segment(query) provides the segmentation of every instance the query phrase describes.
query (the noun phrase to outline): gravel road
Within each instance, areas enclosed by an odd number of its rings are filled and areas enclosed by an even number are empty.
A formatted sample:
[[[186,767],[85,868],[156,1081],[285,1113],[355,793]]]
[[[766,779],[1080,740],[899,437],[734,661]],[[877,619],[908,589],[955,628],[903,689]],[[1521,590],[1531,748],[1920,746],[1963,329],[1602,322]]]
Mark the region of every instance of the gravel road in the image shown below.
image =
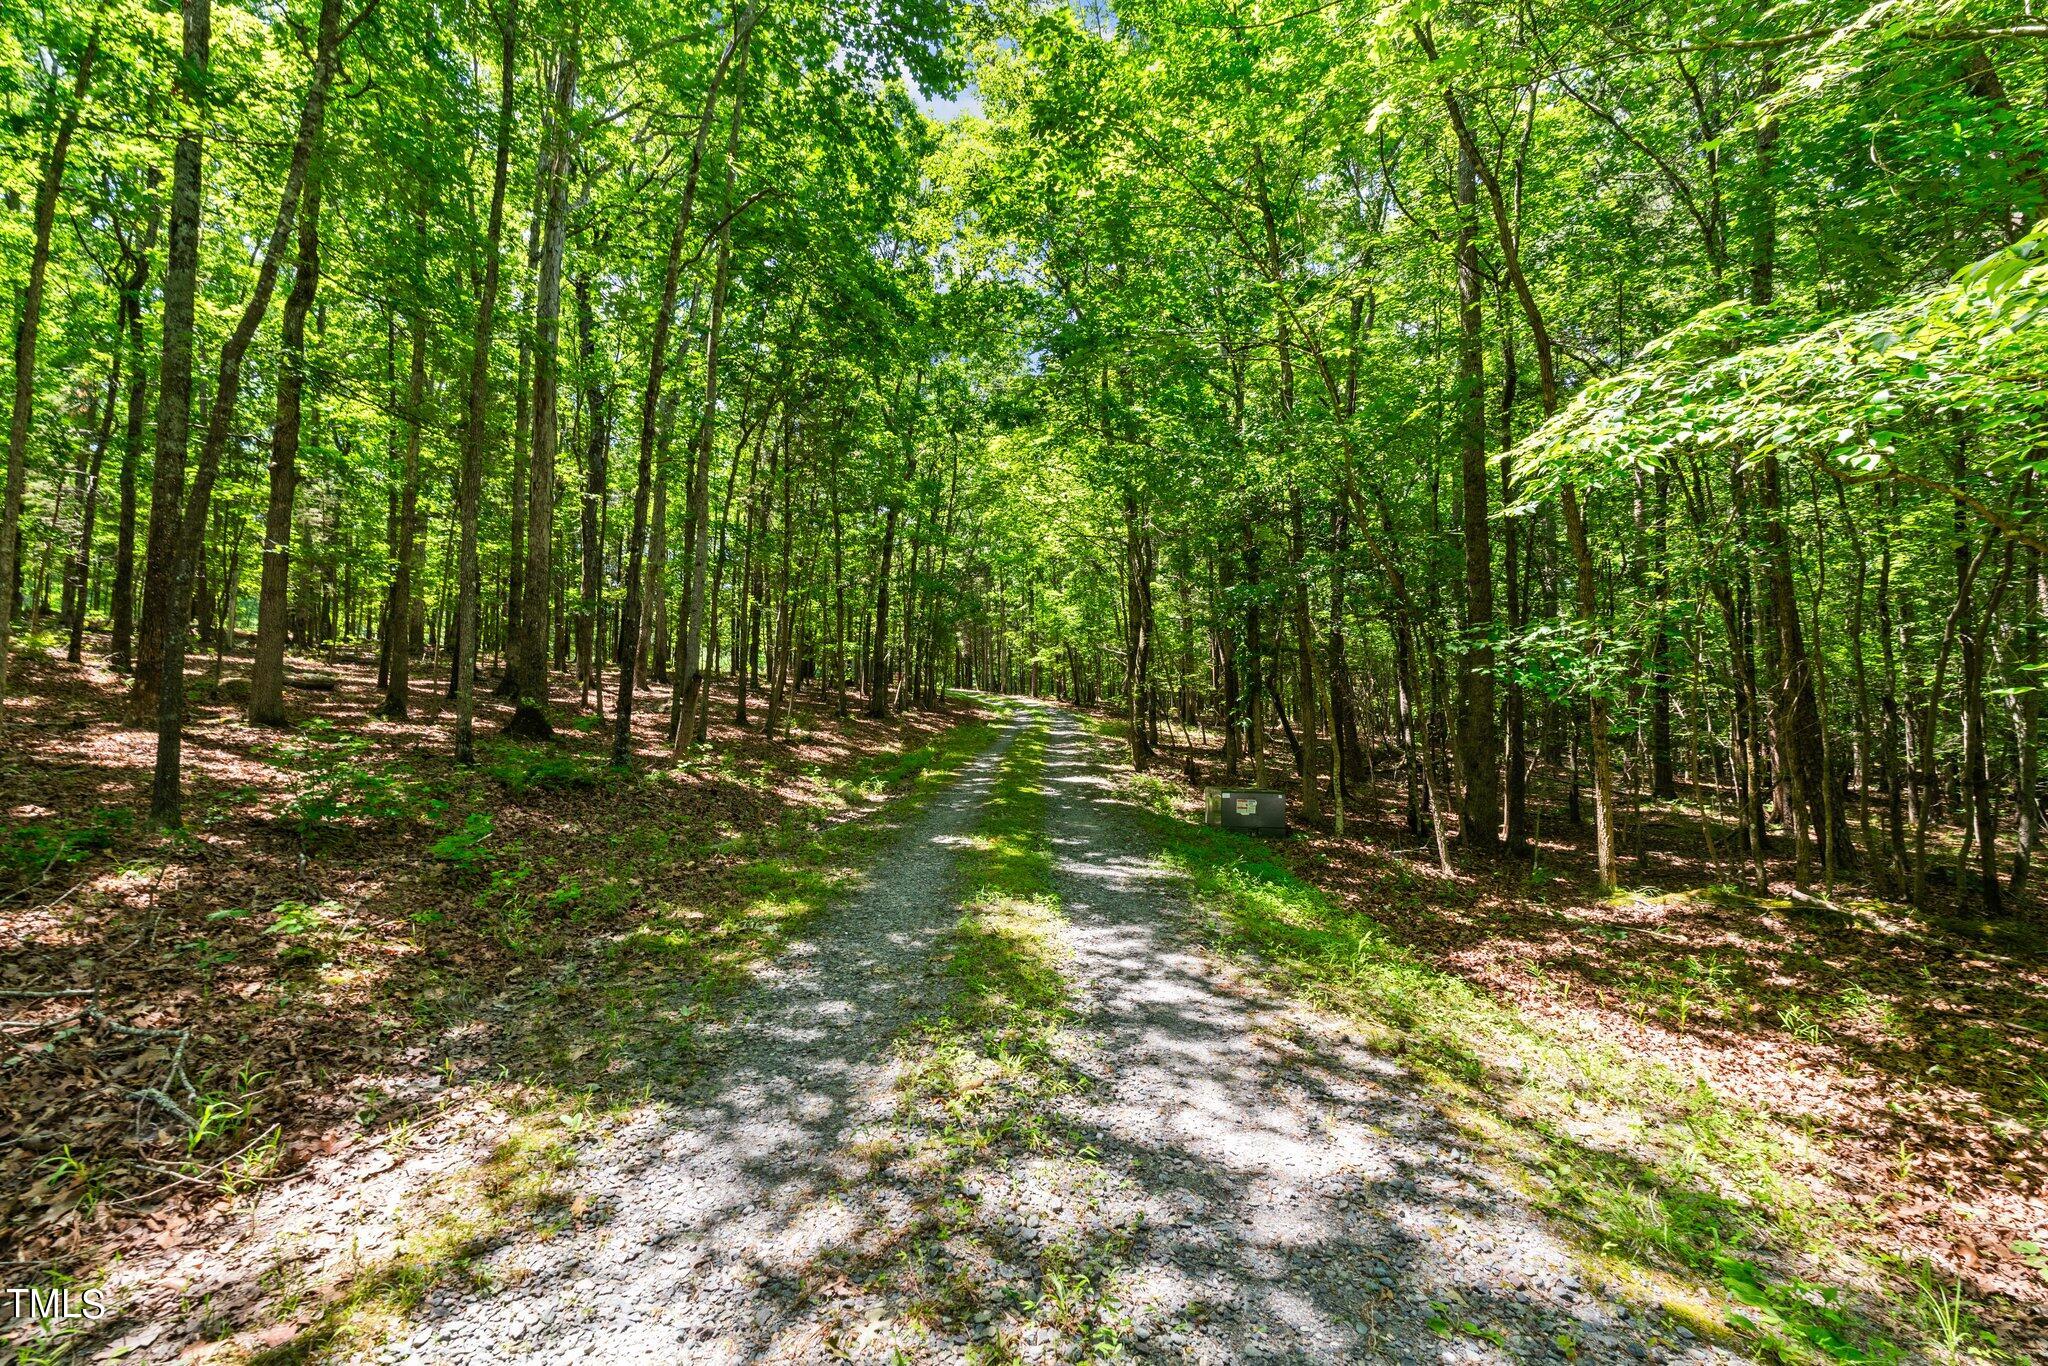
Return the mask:
[[[1062,904],[1069,922],[1069,975],[1084,1005],[1082,1029],[1104,1084],[1075,1097],[1070,1108],[1120,1190],[1145,1213],[1123,1293],[1157,1328],[1141,1344],[1174,1359],[1206,1362],[1711,1361],[1735,1359],[1670,1323],[1595,1291],[1561,1239],[1446,1121],[1399,1066],[1350,1044],[1344,1026],[1251,983],[1194,946],[1186,889],[1159,864],[1115,797],[1108,766],[1116,759],[1067,712],[1052,711],[1047,774]]]
[[[1709,1362],[1733,1358],[1592,1281],[1553,1231],[1448,1123],[1398,1066],[1349,1044],[1342,1025],[1285,1000],[1199,949],[1185,890],[1156,859],[1116,795],[1104,746],[1061,709],[1032,706],[922,817],[857,894],[762,976],[690,1104],[656,1108],[587,1146],[571,1179],[596,1216],[591,1226],[500,1248],[487,1259],[496,1292],[434,1291],[413,1331],[363,1361],[976,1362],[1135,1358],[1195,1362]],[[1056,1102],[1061,1145],[987,1155],[963,1178],[904,1160],[920,1133],[898,1090],[904,1026],[944,1000],[937,948],[959,914],[955,852],[971,835],[1011,740],[1025,724],[1047,727],[1047,830],[1064,921],[1058,938],[1076,1012],[1059,1041],[1063,1061],[1093,1081]],[[953,1211],[934,1244],[932,1210]],[[935,1303],[935,1279],[958,1292]]]

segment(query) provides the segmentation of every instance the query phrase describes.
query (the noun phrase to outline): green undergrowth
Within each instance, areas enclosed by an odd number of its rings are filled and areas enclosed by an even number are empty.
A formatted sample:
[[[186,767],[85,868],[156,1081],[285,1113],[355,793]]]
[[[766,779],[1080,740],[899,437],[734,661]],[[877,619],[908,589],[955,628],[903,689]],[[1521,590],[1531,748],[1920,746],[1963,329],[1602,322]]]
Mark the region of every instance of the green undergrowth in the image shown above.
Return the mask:
[[[1055,1045],[1060,1026],[1071,1017],[1055,942],[1061,916],[1044,825],[1044,732],[1035,725],[1012,743],[973,836],[959,854],[956,869],[963,911],[941,954],[950,992],[942,1012],[913,1029],[903,1045],[911,1062],[906,1078],[911,1096],[926,1113],[944,1115],[947,1144],[973,1151],[1010,1139],[1037,1150],[1049,1142],[1036,1100],[1073,1085],[1073,1078],[1057,1057]]]
[[[1718,1093],[1703,1078],[1635,1057],[1595,1033],[1529,1017],[1473,985],[1418,958],[1369,917],[1346,910],[1289,870],[1271,847],[1254,838],[1201,827],[1178,814],[1170,794],[1154,785],[1126,787],[1138,820],[1189,884],[1206,932],[1218,949],[1264,970],[1291,992],[1352,1020],[1366,1045],[1398,1058],[1441,1090],[1448,1114],[1514,1162],[1536,1201],[1566,1224],[1594,1272],[1633,1286],[1695,1332],[1730,1337],[1783,1360],[1857,1361],[1998,1359],[1966,1308],[1964,1332],[1955,1332],[1954,1296],[1862,1245],[1863,1217],[1802,1174],[1826,1169],[1825,1143]]]

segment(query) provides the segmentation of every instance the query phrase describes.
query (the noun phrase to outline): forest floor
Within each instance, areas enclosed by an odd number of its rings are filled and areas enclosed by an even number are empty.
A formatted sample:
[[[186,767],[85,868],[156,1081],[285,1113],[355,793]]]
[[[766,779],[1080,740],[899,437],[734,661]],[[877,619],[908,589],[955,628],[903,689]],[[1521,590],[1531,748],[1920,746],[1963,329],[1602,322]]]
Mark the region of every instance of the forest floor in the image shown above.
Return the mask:
[[[1704,1360],[1721,1351],[1839,1359],[2026,1359],[2043,1351],[2044,948],[2027,921],[1985,926],[1839,893],[1830,903],[1738,894],[1705,857],[1627,865],[1623,896],[1595,898],[1575,831],[1551,814],[1541,859],[1441,878],[1388,811],[1357,811],[1348,839],[1308,831],[1270,845],[1196,826],[1189,786],[1123,771],[1067,710],[990,700],[923,717],[839,723],[805,697],[791,745],[737,727],[722,693],[709,757],[618,776],[604,766],[605,735],[564,685],[560,744],[487,743],[475,773],[449,761],[437,679],[415,686],[413,722],[372,720],[374,667],[346,659],[295,661],[294,731],[249,728],[230,705],[199,707],[189,737],[191,831],[170,841],[138,827],[154,737],[125,723],[113,675],[31,656],[0,747],[6,1041],[0,1220],[9,1283],[103,1290],[116,1316],[7,1324],[25,1359],[242,1360],[750,1359]],[[661,753],[659,699],[641,697],[642,756]],[[1685,849],[1685,810],[1648,843]]]

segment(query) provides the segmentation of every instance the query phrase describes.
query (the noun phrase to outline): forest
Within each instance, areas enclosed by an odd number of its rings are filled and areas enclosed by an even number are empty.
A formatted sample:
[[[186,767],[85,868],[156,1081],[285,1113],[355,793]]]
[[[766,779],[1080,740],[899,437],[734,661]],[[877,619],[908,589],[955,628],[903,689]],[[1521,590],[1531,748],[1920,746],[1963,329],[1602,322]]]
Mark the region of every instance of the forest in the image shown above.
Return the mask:
[[[2021,1361],[2048,1351],[2048,936],[2042,885],[2048,557],[2048,25],[2011,0],[916,0],[680,6],[669,0],[25,0],[0,14],[0,259],[10,337],[0,591],[0,1249],[17,1360],[629,1360],[685,1342],[702,1361]],[[1208,788],[1283,792],[1288,835],[1265,842],[1203,825]],[[783,1017],[807,1001],[850,1022],[814,1038]],[[814,1234],[828,1187],[860,1211]],[[1317,1149],[1263,1106],[1333,1134]]]

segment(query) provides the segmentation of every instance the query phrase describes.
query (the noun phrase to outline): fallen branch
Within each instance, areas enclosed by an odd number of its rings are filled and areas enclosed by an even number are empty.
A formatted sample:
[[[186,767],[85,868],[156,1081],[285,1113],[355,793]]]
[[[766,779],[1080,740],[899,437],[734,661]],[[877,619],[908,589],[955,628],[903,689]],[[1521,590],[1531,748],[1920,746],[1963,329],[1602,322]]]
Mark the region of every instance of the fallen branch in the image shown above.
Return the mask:
[[[299,1173],[295,1171],[264,1175],[249,1173],[234,1173],[231,1178],[224,1168],[248,1153],[267,1138],[280,1131],[281,1126],[273,1123],[241,1149],[217,1162],[201,1167],[200,1172],[185,1172],[140,1158],[137,1163],[145,1169],[173,1178],[170,1182],[147,1191],[124,1197],[111,1203],[120,1207],[147,1203],[179,1184],[211,1185],[222,1179],[273,1184],[288,1181]]]
[[[167,1095],[161,1090],[151,1087],[133,1088],[128,1094],[134,1099],[151,1101],[175,1116],[186,1126],[187,1130],[196,1132],[200,1126],[197,1120],[180,1107]]]
[[[78,1012],[73,1014],[44,1020],[22,1019],[0,1020],[0,1031],[24,1031],[48,1028],[57,1028],[78,1023],[86,1019],[86,1012]]]
[[[197,1101],[197,1091],[182,1070],[182,1060],[190,1041],[190,1029],[166,1029],[130,1025],[114,1020],[94,1007],[89,1007],[80,1015],[116,1033],[132,1037],[176,1039],[164,1081],[165,1088],[175,1086],[190,1100]],[[190,1129],[197,1129],[197,1123],[178,1109]],[[130,1094],[145,1094],[139,1091]]]
[[[11,999],[48,999],[74,997],[92,997],[98,994],[98,988],[81,988],[53,989],[0,989],[0,998]]]

